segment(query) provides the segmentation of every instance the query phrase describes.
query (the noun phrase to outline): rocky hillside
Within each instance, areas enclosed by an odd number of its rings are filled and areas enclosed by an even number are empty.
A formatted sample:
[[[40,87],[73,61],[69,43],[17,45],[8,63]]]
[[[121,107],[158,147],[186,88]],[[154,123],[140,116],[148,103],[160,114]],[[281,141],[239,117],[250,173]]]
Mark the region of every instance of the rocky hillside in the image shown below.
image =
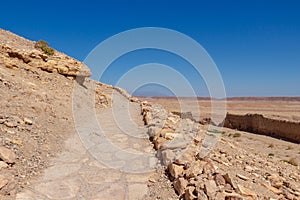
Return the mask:
[[[0,199],[12,199],[14,195],[27,185],[30,184],[30,180],[38,177],[42,170],[48,166],[49,160],[59,154],[63,147],[64,140],[68,137],[69,133],[75,132],[72,111],[72,94],[75,76],[89,77],[91,74],[90,70],[83,63],[55,50],[54,55],[49,55],[39,49],[35,48],[35,42],[25,39],[5,30],[0,29],[0,91],[1,95],[0,102],[1,107],[0,114]],[[113,87],[97,83],[97,93],[96,98],[97,108],[105,106],[109,106],[110,100],[108,93]]]

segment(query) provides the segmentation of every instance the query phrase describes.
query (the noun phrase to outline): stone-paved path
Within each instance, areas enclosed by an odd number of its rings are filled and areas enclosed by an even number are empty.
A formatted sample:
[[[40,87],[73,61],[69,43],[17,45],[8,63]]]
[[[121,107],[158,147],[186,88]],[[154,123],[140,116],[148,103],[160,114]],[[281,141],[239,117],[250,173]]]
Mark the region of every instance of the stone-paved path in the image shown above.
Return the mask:
[[[79,135],[75,132],[66,142],[65,152],[52,161],[52,165],[46,169],[44,175],[37,181],[33,183],[21,193],[17,195],[16,200],[23,200],[51,199],[83,199],[100,200],[111,199],[115,200],[122,199],[143,199],[143,196],[147,194],[147,185],[149,178],[153,173],[157,162],[155,157],[155,153],[151,144],[146,136],[146,130],[143,126],[140,108],[139,104],[130,102],[124,97],[116,92],[113,99],[114,102],[112,108],[107,108],[102,110],[97,115],[98,124],[94,123],[89,112],[80,116],[80,124],[76,124]]]

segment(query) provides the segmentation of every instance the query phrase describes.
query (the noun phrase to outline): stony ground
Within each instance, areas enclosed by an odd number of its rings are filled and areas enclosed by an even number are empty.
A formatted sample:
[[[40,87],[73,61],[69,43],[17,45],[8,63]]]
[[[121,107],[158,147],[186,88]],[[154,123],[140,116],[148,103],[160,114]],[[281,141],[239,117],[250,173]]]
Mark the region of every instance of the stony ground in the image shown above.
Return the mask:
[[[144,104],[143,109],[145,118],[149,128],[149,134],[152,138],[155,147],[160,154],[160,158],[166,167],[171,180],[176,191],[183,199],[295,199],[300,199],[300,175],[299,171],[300,151],[300,145],[293,143],[284,141],[269,137],[208,125],[199,124],[191,120],[188,115],[181,115],[181,117],[165,110],[162,106],[154,106],[150,104]]]
[[[0,91],[1,95],[0,102],[1,107],[0,116],[0,138],[1,146],[9,150],[14,155],[12,160],[7,162],[8,166],[2,163],[7,161],[2,154],[1,169],[0,173],[4,176],[1,180],[7,180],[1,183],[1,189],[0,193],[9,199],[29,183],[28,182],[31,178],[40,175],[42,169],[48,166],[48,161],[62,151],[64,141],[74,129],[71,115],[67,113],[72,112],[71,101],[72,81],[58,74],[52,74],[25,66],[13,70],[5,67],[4,65],[0,65]]]
[[[83,131],[94,134],[90,136],[95,144],[88,149],[81,142],[91,138],[80,139],[78,133],[73,133],[71,137],[67,141],[65,148],[61,155],[50,163],[51,166],[45,170],[44,175],[35,182],[23,192],[17,195],[17,199],[82,199],[142,199],[147,194],[148,188],[148,180],[156,174],[155,170],[156,162],[155,153],[151,144],[147,138],[137,138],[128,135],[117,125],[112,112],[114,107],[102,109],[97,115],[102,131],[94,132],[94,126],[89,119],[89,126]],[[131,114],[134,118],[136,124],[142,124],[142,117],[140,114],[140,107],[138,103],[129,103]],[[117,106],[119,107],[116,114],[120,115],[127,110],[128,100],[120,94],[116,94],[115,99],[119,98]],[[124,128],[131,128],[130,134],[140,135],[147,132],[138,126],[134,129],[130,127],[132,123],[126,123]],[[147,163],[143,163],[143,155],[134,152],[141,152],[149,154],[149,160],[153,165],[152,169]]]

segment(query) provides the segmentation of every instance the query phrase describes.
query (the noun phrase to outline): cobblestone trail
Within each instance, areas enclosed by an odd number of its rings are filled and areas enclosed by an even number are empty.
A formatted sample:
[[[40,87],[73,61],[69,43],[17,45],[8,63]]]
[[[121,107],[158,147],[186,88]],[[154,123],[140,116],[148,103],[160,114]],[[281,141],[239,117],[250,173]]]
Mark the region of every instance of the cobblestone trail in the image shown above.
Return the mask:
[[[46,169],[44,175],[38,180],[32,184],[16,197],[17,200],[55,199],[115,199],[143,199],[143,196],[147,194],[147,185],[149,178],[154,173],[154,168],[157,163],[154,150],[146,135],[146,128],[143,127],[140,104],[131,102],[117,92],[112,100],[115,102],[112,107],[103,109],[97,115],[98,125],[86,116],[82,116],[82,123],[78,125],[79,132],[84,131],[85,135],[74,133],[66,142],[66,147],[64,152],[58,157],[52,161],[52,166]]]

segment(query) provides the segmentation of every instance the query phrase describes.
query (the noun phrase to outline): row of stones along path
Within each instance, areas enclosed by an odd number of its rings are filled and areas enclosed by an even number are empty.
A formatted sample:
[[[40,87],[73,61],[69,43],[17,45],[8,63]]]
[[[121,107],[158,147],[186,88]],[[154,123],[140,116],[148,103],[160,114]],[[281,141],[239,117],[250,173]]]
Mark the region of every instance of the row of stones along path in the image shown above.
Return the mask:
[[[44,175],[32,184],[21,193],[17,194],[16,200],[59,199],[85,199],[98,200],[112,199],[116,200],[121,199],[141,199],[148,193],[147,184],[149,179],[155,172],[154,168],[157,164],[153,147],[146,136],[147,131],[143,124],[140,105],[138,103],[130,102],[123,96],[117,92],[113,96],[113,101],[115,102],[111,108],[105,108],[98,112],[96,118],[99,124],[96,124],[90,119],[92,114],[88,112],[80,116],[80,125],[78,125],[79,134],[75,133],[66,141],[65,151],[58,157],[53,160],[51,166],[45,170]]]

